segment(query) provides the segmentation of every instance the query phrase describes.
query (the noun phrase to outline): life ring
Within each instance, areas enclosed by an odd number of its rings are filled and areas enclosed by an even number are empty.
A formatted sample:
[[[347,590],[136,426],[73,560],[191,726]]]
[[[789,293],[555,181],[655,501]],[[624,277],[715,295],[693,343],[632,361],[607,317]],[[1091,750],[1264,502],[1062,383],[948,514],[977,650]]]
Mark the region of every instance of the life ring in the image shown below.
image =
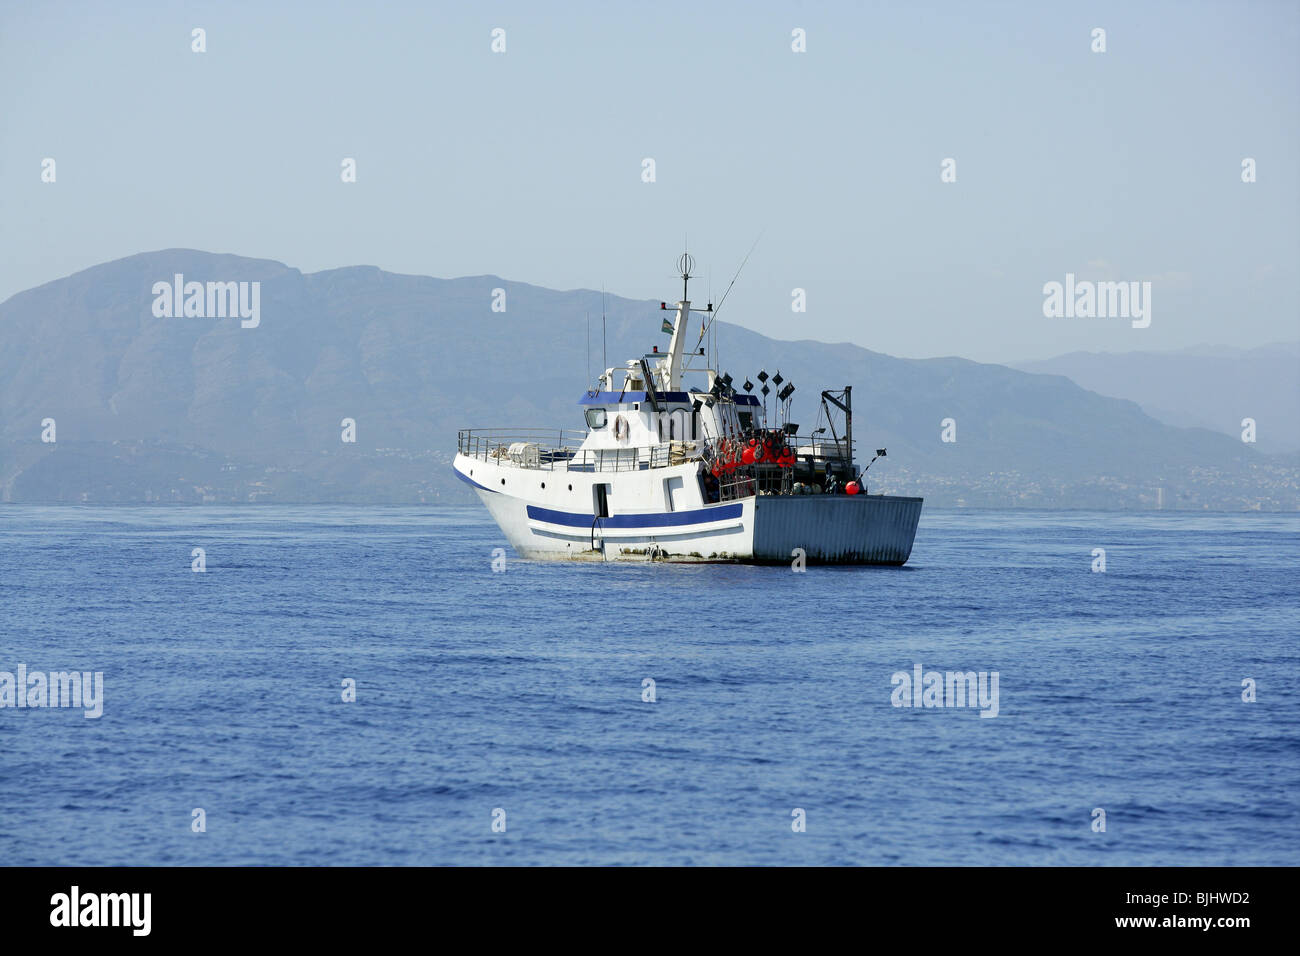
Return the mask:
[[[614,428],[614,435],[616,440],[623,441],[627,439],[629,434],[629,426],[627,421],[623,415],[619,414],[615,419]]]

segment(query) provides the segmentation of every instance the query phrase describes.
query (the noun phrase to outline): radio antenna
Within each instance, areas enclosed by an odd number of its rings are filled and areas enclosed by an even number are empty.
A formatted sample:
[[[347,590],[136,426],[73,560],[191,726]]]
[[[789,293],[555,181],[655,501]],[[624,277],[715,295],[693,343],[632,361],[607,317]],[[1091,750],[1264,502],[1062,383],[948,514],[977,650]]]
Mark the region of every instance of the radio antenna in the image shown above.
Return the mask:
[[[747,262],[762,236],[764,232],[760,232],[754,243],[742,262],[735,275],[729,284],[717,306],[709,317],[707,322],[702,328],[700,337],[701,342],[712,325],[716,317]]]
[[[709,276],[709,290],[708,303],[711,304],[713,299],[712,292],[712,269],[710,265]],[[706,360],[705,364],[706,368],[710,365],[709,359],[712,357],[706,353]],[[708,347],[708,343],[706,343],[706,352],[711,351]],[[697,342],[697,352],[698,350],[698,340]],[[703,324],[702,326],[702,333],[703,331]]]

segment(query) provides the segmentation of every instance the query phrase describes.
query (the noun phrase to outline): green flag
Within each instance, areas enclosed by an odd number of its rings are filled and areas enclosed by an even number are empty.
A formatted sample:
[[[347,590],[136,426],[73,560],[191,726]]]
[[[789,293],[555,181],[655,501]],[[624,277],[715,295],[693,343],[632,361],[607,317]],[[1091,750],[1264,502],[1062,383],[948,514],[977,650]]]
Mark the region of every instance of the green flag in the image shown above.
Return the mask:
[[[664,318],[662,325],[662,331],[666,333],[673,333],[673,324],[668,320]]]

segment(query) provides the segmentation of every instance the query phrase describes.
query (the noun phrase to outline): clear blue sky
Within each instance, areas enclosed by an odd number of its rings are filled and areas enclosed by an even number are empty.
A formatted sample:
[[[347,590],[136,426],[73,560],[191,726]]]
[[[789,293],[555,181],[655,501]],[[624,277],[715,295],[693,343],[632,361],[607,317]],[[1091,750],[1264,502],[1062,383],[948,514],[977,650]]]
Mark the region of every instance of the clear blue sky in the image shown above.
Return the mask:
[[[110,259],[175,245],[279,260],[308,272],[354,264],[446,277],[490,273],[555,288],[600,288],[628,297],[669,298],[684,234],[718,297],[760,231],[764,235],[722,316],[775,337],[849,341],[890,354],[1009,361],[1086,350],[1170,349],[1207,342],[1245,347],[1299,338],[1300,189],[1300,16],[1296,2],[1152,3],[730,3],[726,4],[124,3],[4,4],[0,26],[0,298]],[[1136,330],[1123,320],[1044,319],[1042,285],[1065,276],[1154,281],[1152,326]],[[340,183],[342,158],[357,159],[358,183]],[[1241,183],[1242,158],[1257,159],[1258,183]],[[940,161],[957,159],[957,183],[940,183]],[[1090,52],[1092,28],[1107,29],[1107,53]],[[57,183],[40,183],[42,158],[57,160]],[[792,288],[807,289],[808,312],[791,313]],[[190,30],[207,30],[207,53],[190,52]],[[490,52],[492,28],[506,29],[507,53]],[[793,28],[807,30],[807,53],[791,52]],[[642,158],[656,159],[657,182],[641,182]]]

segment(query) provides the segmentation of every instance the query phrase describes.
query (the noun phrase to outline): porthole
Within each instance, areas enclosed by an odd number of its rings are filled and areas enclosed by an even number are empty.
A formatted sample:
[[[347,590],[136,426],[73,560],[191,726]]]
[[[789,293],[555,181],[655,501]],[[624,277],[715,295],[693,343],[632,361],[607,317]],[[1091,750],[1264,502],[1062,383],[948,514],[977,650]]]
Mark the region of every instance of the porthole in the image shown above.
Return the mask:
[[[568,486],[568,490],[572,492],[573,488],[572,484],[569,484]]]
[[[544,490],[546,486],[545,482],[542,482],[541,485],[541,489],[543,489]]]
[[[506,483],[506,481],[503,477],[501,480],[501,485],[503,485],[503,487]]]

